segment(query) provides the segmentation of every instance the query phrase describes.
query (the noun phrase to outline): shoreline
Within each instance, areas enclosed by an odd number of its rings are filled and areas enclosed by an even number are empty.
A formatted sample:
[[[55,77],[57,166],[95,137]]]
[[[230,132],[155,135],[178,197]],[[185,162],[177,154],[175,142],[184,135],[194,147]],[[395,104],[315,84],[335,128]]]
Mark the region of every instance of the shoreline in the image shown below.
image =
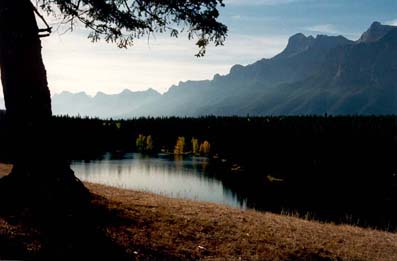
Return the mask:
[[[200,202],[189,200],[169,198],[150,193],[119,189],[96,184],[85,183],[91,192],[106,198],[110,204],[109,209],[125,210],[125,217],[131,217],[140,224],[151,224],[147,226],[121,227],[110,229],[110,233],[114,239],[123,238],[135,238],[134,244],[146,246],[146,234],[150,231],[151,244],[167,249],[167,252],[177,252],[179,257],[183,259],[191,257],[199,259],[236,259],[251,260],[304,259],[315,260],[322,258],[349,260],[397,260],[397,233],[393,233],[345,225],[338,225],[307,220],[294,217],[250,210],[242,210],[214,203]],[[128,249],[129,243],[118,242]],[[180,253],[189,253],[180,257]]]
[[[393,233],[345,225],[337,225],[301,219],[294,217],[250,210],[241,210],[218,204],[171,198],[150,193],[116,188],[85,182],[86,187],[97,196],[92,202],[93,205],[102,207],[123,220],[123,222],[116,222],[109,219],[101,229],[105,235],[109,239],[132,259],[146,259],[154,257],[162,257],[161,259],[203,259],[284,260],[316,260],[320,259],[341,260],[397,260],[397,233]],[[36,242],[33,249],[37,252],[43,242],[26,232],[29,228],[24,229],[24,224],[13,224],[8,222],[0,216],[0,239],[12,233],[13,237],[20,234],[20,241],[25,241],[25,236],[32,237]],[[0,164],[0,176],[6,174],[10,170],[11,166]]]

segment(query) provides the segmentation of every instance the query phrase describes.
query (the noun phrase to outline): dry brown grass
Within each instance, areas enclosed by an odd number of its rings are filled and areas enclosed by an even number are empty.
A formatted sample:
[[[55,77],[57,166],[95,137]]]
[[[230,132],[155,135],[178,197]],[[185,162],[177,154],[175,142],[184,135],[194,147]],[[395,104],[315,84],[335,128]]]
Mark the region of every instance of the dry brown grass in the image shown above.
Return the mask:
[[[93,184],[86,184],[91,191],[108,199],[107,207],[121,212],[124,218],[131,221],[129,224],[111,225],[106,229],[110,236],[131,253],[140,252],[139,247],[147,248],[180,258],[219,259],[271,260],[302,259],[315,260],[324,258],[334,260],[397,260],[397,234],[378,231],[343,225],[323,224],[291,217],[252,211],[243,211],[215,204],[168,198],[147,193],[124,190]]]
[[[253,211],[243,211],[216,204],[169,198],[148,193],[118,189],[100,185],[86,183],[92,193],[100,195],[93,200],[94,205],[108,209],[109,213],[118,217],[109,219],[102,228],[108,238],[127,253],[131,259],[150,259],[154,257],[170,259],[257,260],[397,260],[397,234],[343,225],[326,224],[285,216]],[[38,251],[40,244],[34,236],[25,234],[27,230],[15,224],[11,225],[0,217],[0,235],[9,235],[10,239],[17,241],[22,238],[27,238],[26,245]],[[9,171],[9,167],[0,166],[0,170]]]

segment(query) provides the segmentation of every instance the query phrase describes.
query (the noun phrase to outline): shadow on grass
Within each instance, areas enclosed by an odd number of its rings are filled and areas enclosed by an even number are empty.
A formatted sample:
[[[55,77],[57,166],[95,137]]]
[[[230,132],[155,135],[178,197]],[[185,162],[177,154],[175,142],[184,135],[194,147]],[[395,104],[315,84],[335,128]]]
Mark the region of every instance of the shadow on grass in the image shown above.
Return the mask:
[[[18,259],[27,260],[31,259],[72,260],[128,260],[135,259],[134,253],[128,253],[114,242],[106,233],[107,227],[134,221],[123,219],[118,210],[108,210],[106,199],[88,192],[82,184],[77,182],[71,185],[66,182],[54,182],[50,184],[37,180],[27,179],[21,180],[10,175],[0,180],[0,226],[2,220],[5,226],[0,228],[0,259]],[[160,257],[155,253],[148,253],[147,257]]]
[[[114,260],[127,260],[131,259],[124,250],[115,244],[110,238],[106,236],[106,224],[121,222],[118,217],[117,213],[109,212],[104,206],[96,206],[90,202],[73,209],[63,209],[59,206],[52,206],[44,204],[36,205],[32,207],[1,207],[0,212],[0,218],[4,220],[13,227],[17,227],[17,232],[10,233],[5,235],[0,235],[0,257],[7,259],[32,259],[73,260],[77,259],[82,260],[101,260],[105,259]]]

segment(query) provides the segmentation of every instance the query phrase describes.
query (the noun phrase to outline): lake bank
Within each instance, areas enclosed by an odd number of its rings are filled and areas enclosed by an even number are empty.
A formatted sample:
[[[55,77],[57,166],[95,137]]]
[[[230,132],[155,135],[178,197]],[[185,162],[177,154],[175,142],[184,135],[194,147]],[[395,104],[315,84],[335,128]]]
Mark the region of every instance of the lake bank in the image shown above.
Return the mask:
[[[397,187],[397,180],[393,181],[393,176],[387,184],[382,183],[382,178],[370,179],[363,177],[357,178],[357,172],[351,172],[344,169],[335,170],[332,175],[322,173],[306,175],[305,169],[286,171],[285,176],[276,172],[261,172],[261,167],[256,171],[230,171],[230,165],[209,158],[192,156],[176,157],[163,154],[149,154],[132,152],[116,153],[109,152],[96,159],[80,161],[73,161],[71,167],[79,179],[86,182],[136,191],[143,191],[173,198],[180,198],[203,202],[210,202],[244,209],[250,209],[280,214],[285,213],[293,213],[297,216],[304,217],[310,216],[310,219],[341,224],[348,224],[390,231],[397,231],[397,217],[393,211],[395,205],[394,192]]]
[[[215,204],[172,199],[147,193],[116,189],[94,184],[87,184],[92,192],[103,196],[109,200],[111,208],[122,209],[126,217],[135,220],[139,224],[146,224],[145,226],[115,227],[108,229],[112,238],[134,238],[134,244],[146,246],[148,232],[150,236],[150,244],[169,253],[173,253],[182,258],[220,258],[235,259],[242,258],[248,260],[256,259],[261,260],[320,258],[355,260],[395,260],[397,256],[397,234],[383,232],[349,226],[338,226],[330,224],[323,224],[291,217],[253,211],[244,211]],[[128,241],[124,242],[126,249],[129,245]]]
[[[123,221],[114,222],[111,217],[107,223],[102,224],[101,230],[110,241],[124,252],[127,257],[131,259],[137,258],[141,259],[157,257],[169,259],[243,259],[249,260],[256,259],[264,260],[307,259],[316,260],[320,258],[350,260],[397,260],[397,234],[350,226],[326,224],[285,216],[253,211],[245,211],[216,204],[169,198],[148,193],[113,188],[96,184],[86,183],[91,192],[97,195],[92,202],[93,205],[104,207]],[[9,222],[6,218],[0,217],[0,241],[14,240],[26,251],[29,257],[30,250],[39,256],[46,243],[43,239],[46,235],[40,235],[41,231],[30,233],[31,228],[22,223]],[[2,166],[0,175],[7,173],[9,166]],[[10,254],[4,258],[10,257],[19,258]]]

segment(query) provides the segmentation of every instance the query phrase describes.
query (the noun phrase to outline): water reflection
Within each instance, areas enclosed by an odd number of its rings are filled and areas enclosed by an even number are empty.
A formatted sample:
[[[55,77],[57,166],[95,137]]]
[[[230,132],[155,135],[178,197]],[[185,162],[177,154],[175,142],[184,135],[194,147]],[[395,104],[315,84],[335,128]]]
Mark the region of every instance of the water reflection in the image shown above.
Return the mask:
[[[117,187],[151,192],[167,196],[219,203],[244,209],[248,208],[279,213],[294,213],[303,217],[307,216],[326,222],[345,223],[393,230],[397,228],[397,217],[395,213],[395,191],[397,181],[393,181],[386,185],[381,179],[377,180],[372,179],[368,182],[362,177],[371,177],[370,173],[359,177],[362,179],[353,179],[357,176],[352,172],[343,175],[344,179],[341,183],[339,178],[320,173],[305,178],[306,169],[302,168],[294,171],[288,181],[282,182],[272,181],[265,177],[248,172],[241,175],[229,172],[214,162],[209,163],[208,158],[180,156],[176,157],[164,154],[155,156],[136,154],[106,155],[100,160],[84,162],[74,162],[72,167],[75,171],[77,176],[83,180]],[[344,173],[342,168],[336,173]]]
[[[96,183],[122,188],[129,189],[152,192],[158,194],[174,197],[203,201],[214,202],[245,209],[246,207],[246,200],[238,199],[236,194],[223,185],[221,181],[210,175],[207,171],[208,159],[203,157],[179,156],[175,157],[162,154],[155,156],[150,156],[137,153],[130,153],[123,155],[118,155],[106,154],[103,159],[91,161],[79,161],[73,162],[72,167],[76,174],[81,180]]]

